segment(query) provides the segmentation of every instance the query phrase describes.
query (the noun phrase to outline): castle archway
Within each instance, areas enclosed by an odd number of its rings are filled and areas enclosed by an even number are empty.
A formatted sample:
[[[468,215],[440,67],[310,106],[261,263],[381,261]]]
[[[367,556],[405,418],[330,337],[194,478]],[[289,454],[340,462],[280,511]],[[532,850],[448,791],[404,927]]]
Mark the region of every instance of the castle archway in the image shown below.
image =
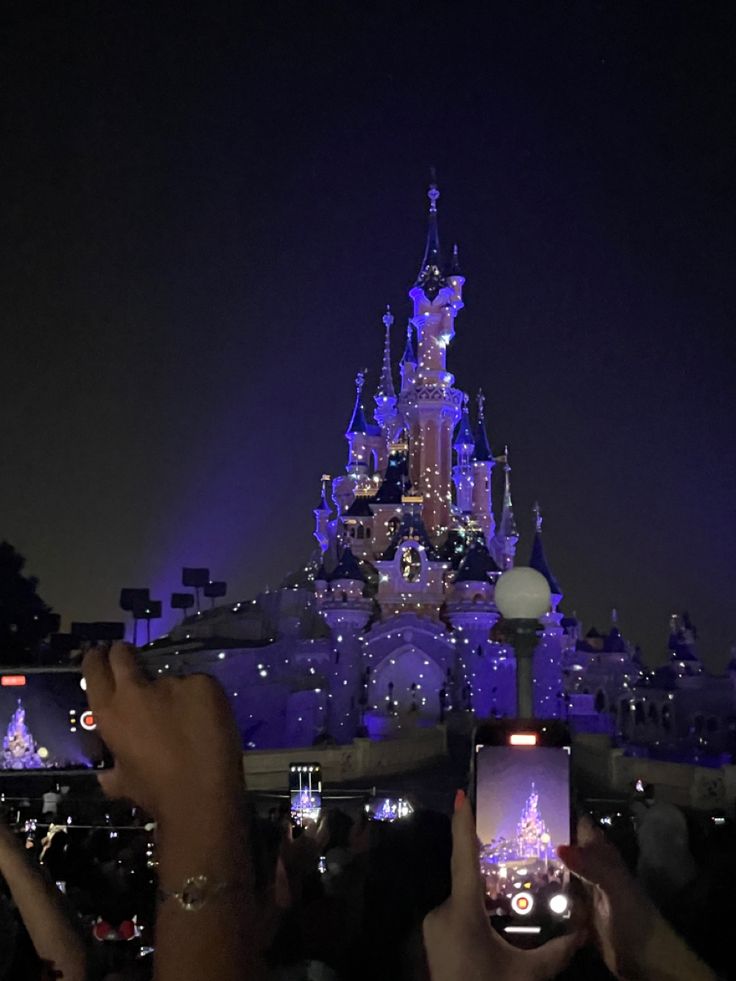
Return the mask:
[[[441,667],[423,650],[410,644],[391,652],[372,671],[369,703],[374,711],[386,711],[389,701],[393,701],[393,712],[401,716],[415,716],[427,719],[439,717],[440,701],[440,692],[445,686],[445,675]],[[448,703],[452,693],[448,693]]]

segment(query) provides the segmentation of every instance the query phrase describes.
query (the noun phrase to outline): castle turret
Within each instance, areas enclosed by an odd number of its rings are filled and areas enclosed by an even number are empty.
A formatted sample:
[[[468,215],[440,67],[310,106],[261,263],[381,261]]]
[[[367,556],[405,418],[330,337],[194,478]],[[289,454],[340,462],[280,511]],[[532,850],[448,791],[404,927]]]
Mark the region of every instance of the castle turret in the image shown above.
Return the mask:
[[[366,625],[371,615],[372,601],[363,595],[366,582],[361,566],[349,547],[345,547],[337,566],[329,577],[330,591],[320,604],[320,612],[331,631],[334,648],[334,658],[329,674],[329,696],[328,727],[331,735],[340,742],[350,742],[354,736],[359,722],[358,701],[361,675],[363,670],[362,655],[359,633]]]
[[[365,382],[365,369],[357,373],[355,382],[356,388],[356,397],[352,414],[345,434],[349,445],[348,463],[345,469],[353,482],[354,492],[358,495],[364,495],[371,494],[374,489],[370,476],[371,457],[375,435],[378,431],[376,427],[369,424],[366,417],[362,400],[362,394]]]
[[[492,471],[495,464],[487,434],[484,413],[485,397],[481,389],[477,395],[478,417],[474,440],[474,447],[472,459],[472,470],[473,492],[472,515],[477,524],[483,531],[486,541],[491,541],[495,531],[495,522],[493,514],[491,480]]]
[[[430,202],[425,250],[417,279],[409,294],[413,304],[412,322],[417,332],[417,365],[413,383],[403,383],[399,407],[409,430],[410,460],[410,476],[413,486],[423,499],[423,518],[431,538],[436,541],[444,534],[450,524],[452,465],[452,434],[461,414],[462,394],[454,388],[454,377],[446,369],[446,349],[455,332],[454,323],[457,312],[463,307],[462,294],[463,278],[458,271],[444,266],[440,245],[437,220],[437,202],[440,192],[433,180],[428,192]]]
[[[329,531],[328,526],[332,509],[327,498],[327,486],[330,479],[330,475],[323,475],[322,480],[320,502],[313,512],[315,519],[315,528],[314,535],[320,547],[322,554],[327,550],[329,543]]]

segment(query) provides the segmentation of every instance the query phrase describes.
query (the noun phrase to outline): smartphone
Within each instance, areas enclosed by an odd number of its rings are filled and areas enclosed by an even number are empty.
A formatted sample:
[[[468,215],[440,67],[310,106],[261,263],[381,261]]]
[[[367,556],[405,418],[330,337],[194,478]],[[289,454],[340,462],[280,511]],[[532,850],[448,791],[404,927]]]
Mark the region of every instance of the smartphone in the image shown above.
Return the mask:
[[[309,821],[317,822],[320,816],[322,799],[321,766],[317,763],[292,763],[289,767],[289,778],[290,808],[292,820],[300,826]]]
[[[98,733],[94,717],[87,703],[82,675],[78,669],[64,668],[43,668],[4,669],[0,671],[0,774],[49,774],[98,770],[111,765],[111,758]]]
[[[556,855],[556,846],[571,842],[570,741],[567,727],[555,720],[518,723],[502,719],[477,728],[474,735],[474,796],[477,831],[480,843],[480,865],[485,888],[486,906],[494,926],[509,940],[524,946],[540,944],[565,930],[572,909],[567,870]]]
[[[366,811],[370,818],[377,821],[383,821],[392,822],[396,820],[408,817],[414,810],[406,799],[400,798],[396,798],[376,796],[371,798],[366,805]]]

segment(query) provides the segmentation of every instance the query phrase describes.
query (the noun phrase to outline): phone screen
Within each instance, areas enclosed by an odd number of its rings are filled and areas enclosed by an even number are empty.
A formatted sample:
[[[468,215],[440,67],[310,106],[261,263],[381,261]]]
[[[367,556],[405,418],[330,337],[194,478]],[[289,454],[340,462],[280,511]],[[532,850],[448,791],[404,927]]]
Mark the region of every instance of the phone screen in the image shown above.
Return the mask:
[[[491,915],[502,918],[501,929],[507,933],[541,934],[544,928],[569,917],[569,903],[566,893],[567,873],[556,853],[556,846],[570,841],[570,747],[544,746],[483,745],[476,749],[476,824],[480,845],[480,864],[486,892],[486,905]]]
[[[291,816],[295,823],[302,825],[307,821],[317,821],[320,815],[321,807],[321,765],[314,763],[292,763],[289,768],[289,783]]]
[[[79,771],[99,769],[107,765],[109,761],[104,745],[96,729],[96,723],[87,703],[80,672],[75,670],[51,670],[1,671],[0,679],[0,773],[40,773],[46,771]]]
[[[373,820],[390,822],[410,816],[413,810],[409,802],[402,798],[376,797],[370,800],[366,807],[366,811]]]

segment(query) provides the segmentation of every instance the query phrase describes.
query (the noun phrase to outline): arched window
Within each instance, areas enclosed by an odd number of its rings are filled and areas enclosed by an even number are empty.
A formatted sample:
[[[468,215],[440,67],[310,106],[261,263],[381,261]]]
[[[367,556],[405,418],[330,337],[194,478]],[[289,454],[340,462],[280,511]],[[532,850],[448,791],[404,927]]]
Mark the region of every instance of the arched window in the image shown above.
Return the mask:
[[[661,711],[661,726],[666,731],[670,731],[672,726],[671,708],[670,708],[669,704],[663,704]]]
[[[634,717],[636,725],[643,725],[645,722],[645,717],[644,704],[641,702],[637,702],[635,706],[635,710]]]
[[[418,551],[412,547],[408,547],[402,551],[400,562],[401,576],[408,582],[414,583],[418,581],[421,575],[421,560]]]
[[[655,726],[659,726],[659,713],[655,704],[651,704],[649,708],[648,714],[649,722]]]
[[[606,705],[606,697],[604,692],[600,688],[596,694],[594,702],[594,707],[597,712],[601,712],[605,711]]]
[[[396,533],[398,529],[400,522],[398,517],[393,517],[387,522],[387,526],[389,537],[393,537]]]

